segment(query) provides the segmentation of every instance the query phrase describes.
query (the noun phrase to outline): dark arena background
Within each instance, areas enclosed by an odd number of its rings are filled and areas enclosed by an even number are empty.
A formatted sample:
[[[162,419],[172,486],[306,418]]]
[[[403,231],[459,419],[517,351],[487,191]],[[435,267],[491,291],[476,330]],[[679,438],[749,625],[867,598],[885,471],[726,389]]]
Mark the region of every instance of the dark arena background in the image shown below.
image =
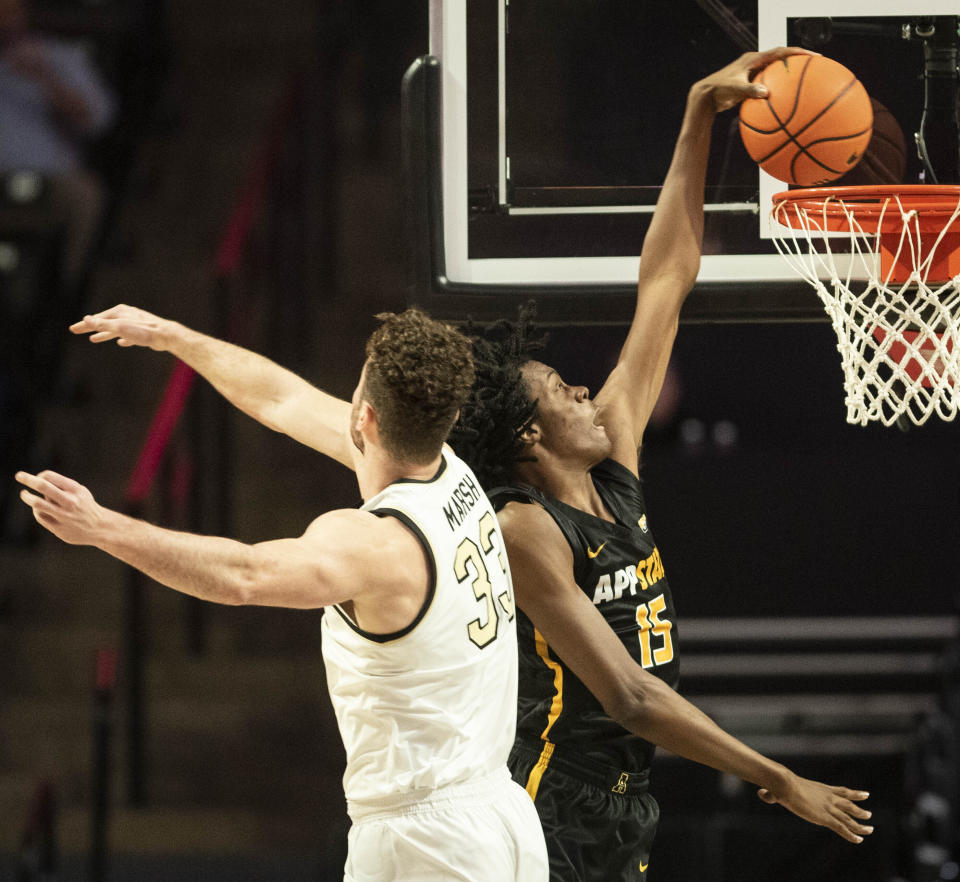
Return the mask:
[[[439,20],[456,0],[25,0],[36,31],[82,48],[102,77],[114,111],[69,173],[95,182],[95,193],[59,203],[61,170],[0,166],[0,880],[277,881],[342,879],[348,824],[341,784],[344,756],[325,686],[317,612],[211,606],[157,586],[99,551],[63,545],[37,528],[18,499],[14,471],[53,468],[88,484],[100,502],[172,527],[254,541],[297,535],[322,511],[360,503],[351,473],[234,411],[166,354],[91,344],[66,332],[71,321],[118,303],[133,304],[264,353],[341,398],[351,396],[376,313],[417,304],[454,321],[515,316],[517,303],[536,296],[551,334],[546,358],[568,381],[596,388],[612,367],[632,312],[630,284],[582,285],[575,291],[512,280],[491,289],[443,276],[442,191],[435,152],[443,124],[423,82],[403,77],[414,62],[438,51]],[[644,443],[642,472],[652,525],[678,605],[682,692],[742,740],[810,777],[870,790],[876,833],[858,848],[760,801],[743,782],[664,754],[655,759],[652,788],[663,810],[648,877],[655,882],[930,882],[960,878],[960,567],[960,424],[936,419],[911,430],[847,425],[837,341],[811,289],[765,274],[760,258],[775,251],[755,233],[761,185],[737,135],[735,111],[717,118],[708,184],[707,255],[743,256],[742,278],[698,282],[685,311],[664,392]],[[689,84],[758,44],[758,3],[512,0],[506,106],[513,177],[499,189],[496,0],[466,0],[469,106],[466,154],[467,257],[636,256],[671,153]],[[785,36],[848,64],[890,112],[896,184],[931,180],[914,138],[922,130],[940,183],[958,183],[956,16],[903,4],[834,3],[839,18],[802,17],[784,0]],[[70,260],[78,212],[94,231],[82,261]],[[16,118],[0,105],[0,160]],[[921,36],[933,22],[942,42]]]

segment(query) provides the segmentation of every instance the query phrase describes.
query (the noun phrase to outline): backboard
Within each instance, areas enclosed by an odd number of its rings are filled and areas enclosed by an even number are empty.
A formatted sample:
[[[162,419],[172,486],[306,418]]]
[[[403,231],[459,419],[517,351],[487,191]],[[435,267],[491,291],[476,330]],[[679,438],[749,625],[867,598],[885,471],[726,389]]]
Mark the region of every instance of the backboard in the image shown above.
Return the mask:
[[[431,59],[411,70],[405,85],[405,138],[409,190],[427,219],[411,227],[422,251],[429,240],[430,259],[420,255],[414,299],[438,315],[509,315],[508,300],[536,295],[546,320],[555,306],[562,321],[628,321],[642,242],[668,166],[690,84],[750,49],[793,43],[816,49],[848,66],[899,124],[907,144],[902,180],[915,183],[923,173],[913,145],[924,105],[924,46],[917,23],[958,11],[946,0],[834,0],[785,0],[728,4],[707,0],[670,4],[642,4],[621,0],[431,0]],[[704,247],[700,276],[683,314],[687,320],[814,320],[824,317],[817,299],[782,260],[770,240],[770,197],[785,186],[759,171],[740,143],[736,111],[727,111],[715,123],[707,181]]]

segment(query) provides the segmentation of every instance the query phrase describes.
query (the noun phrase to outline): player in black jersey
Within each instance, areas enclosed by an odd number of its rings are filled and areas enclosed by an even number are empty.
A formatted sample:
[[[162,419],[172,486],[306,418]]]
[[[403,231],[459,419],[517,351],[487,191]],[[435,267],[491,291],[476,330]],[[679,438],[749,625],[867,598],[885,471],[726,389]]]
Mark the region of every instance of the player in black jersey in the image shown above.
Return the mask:
[[[516,328],[500,325],[503,335],[475,339],[476,385],[450,440],[497,503],[520,609],[521,669],[517,743],[511,756],[511,771],[534,798],[549,846],[552,880],[644,880],[659,811],[646,786],[653,745],[755,783],[764,802],[774,803],[855,843],[871,832],[869,811],[856,804],[868,794],[804,779],[728,735],[674,690],[679,677],[673,601],[648,523],[638,475],[638,447],[664,378],[682,304],[698,273],[703,227],[703,192],[711,129],[715,114],[766,90],[750,81],[767,64],[801,50],[783,48],[746,55],[691,87],[678,143],[642,250],[635,315],[616,365],[594,400],[583,386],[569,386],[553,369],[537,360],[525,313]]]

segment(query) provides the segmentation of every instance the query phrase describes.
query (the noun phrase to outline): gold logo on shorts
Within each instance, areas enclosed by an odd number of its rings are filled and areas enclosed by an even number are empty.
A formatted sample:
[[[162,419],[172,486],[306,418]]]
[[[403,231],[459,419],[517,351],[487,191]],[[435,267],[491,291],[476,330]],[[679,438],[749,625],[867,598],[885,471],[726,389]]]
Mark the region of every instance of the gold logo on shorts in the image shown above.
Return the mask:
[[[612,787],[612,792],[620,794],[625,794],[627,787],[627,783],[629,778],[629,774],[622,771],[618,783]]]

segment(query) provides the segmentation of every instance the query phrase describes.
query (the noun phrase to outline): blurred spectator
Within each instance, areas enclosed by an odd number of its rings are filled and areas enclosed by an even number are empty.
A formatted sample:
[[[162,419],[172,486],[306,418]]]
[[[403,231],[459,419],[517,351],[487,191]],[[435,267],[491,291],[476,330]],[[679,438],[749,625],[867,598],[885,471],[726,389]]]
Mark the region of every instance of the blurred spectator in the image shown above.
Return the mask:
[[[26,0],[0,0],[0,174],[27,171],[40,173],[45,179],[45,197],[34,206],[0,205],[0,228],[32,228],[44,225],[63,226],[62,278],[71,289],[79,283],[92,247],[96,244],[105,199],[102,183],[85,167],[85,147],[109,128],[114,116],[114,98],[82,45],[39,33],[30,26]]]

